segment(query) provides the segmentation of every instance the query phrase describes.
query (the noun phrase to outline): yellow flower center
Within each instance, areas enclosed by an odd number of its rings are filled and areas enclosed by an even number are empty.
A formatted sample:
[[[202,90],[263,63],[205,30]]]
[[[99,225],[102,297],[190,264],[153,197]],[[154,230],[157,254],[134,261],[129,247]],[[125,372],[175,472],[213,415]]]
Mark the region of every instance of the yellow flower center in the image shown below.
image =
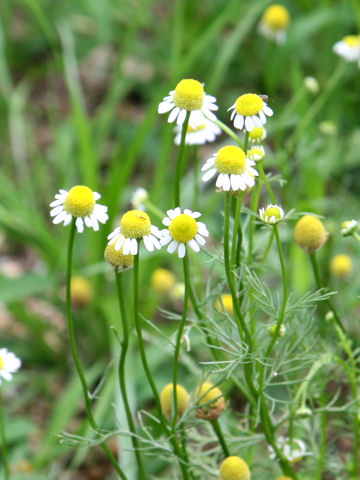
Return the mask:
[[[351,47],[355,47],[360,45],[360,36],[354,35],[350,35],[345,37],[344,37],[343,41],[349,46]]]
[[[185,214],[181,214],[172,220],[169,228],[170,233],[173,239],[180,243],[186,243],[191,240],[194,239],[198,231],[197,223],[194,218]]]
[[[148,214],[142,211],[138,210],[130,210],[122,216],[120,224],[121,228],[121,232],[125,237],[130,238],[138,238],[142,237],[151,233],[151,222]]]
[[[198,110],[203,106],[204,98],[204,91],[203,87],[201,83],[195,80],[191,79],[185,79],[180,81],[177,85],[175,89],[175,93],[173,99],[174,104],[181,109],[185,109],[189,111]]]
[[[0,356],[0,371],[3,370],[4,366],[5,366],[3,358]]]
[[[276,31],[283,30],[287,29],[290,23],[290,16],[288,11],[283,5],[275,4],[267,8],[263,16],[263,22],[271,29]]]
[[[245,94],[241,96],[236,100],[236,110],[238,114],[245,116],[252,116],[258,114],[263,108],[263,100],[259,95],[255,94]]]
[[[246,163],[246,155],[244,151],[240,148],[235,146],[225,146],[218,151],[217,156],[215,162],[215,166],[217,170],[221,173],[230,174],[240,174],[245,171]]]
[[[265,130],[263,127],[256,127],[250,132],[249,133],[249,137],[251,140],[258,141],[263,139],[264,138]]]
[[[317,217],[310,215],[304,215],[297,223],[294,232],[294,237],[295,241],[304,251],[308,253],[312,253],[321,248],[326,241],[328,237],[328,233],[327,233],[323,224]]]
[[[220,467],[219,480],[250,480],[251,474],[248,466],[246,462],[242,458],[235,456],[228,456],[222,463]]]
[[[264,157],[264,152],[261,148],[257,147],[252,147],[252,148],[248,150],[248,157],[251,159],[256,161]]]
[[[79,185],[70,189],[68,194],[64,201],[64,207],[66,211],[75,217],[84,217],[91,214],[93,212],[95,204],[94,193],[88,186]]]
[[[274,216],[276,219],[281,220],[281,213],[279,208],[277,207],[270,207],[265,210],[264,214],[265,218],[266,216],[270,218]]]
[[[189,125],[188,124],[187,132],[189,133],[193,133],[204,130],[206,127],[205,125],[201,125],[196,127],[192,127]]]
[[[134,256],[130,254],[124,256],[122,248],[115,250],[116,240],[117,242],[118,236],[114,242],[114,243],[110,244],[106,246],[104,255],[106,260],[111,266],[116,267],[121,271],[125,270],[132,267],[134,262]]]

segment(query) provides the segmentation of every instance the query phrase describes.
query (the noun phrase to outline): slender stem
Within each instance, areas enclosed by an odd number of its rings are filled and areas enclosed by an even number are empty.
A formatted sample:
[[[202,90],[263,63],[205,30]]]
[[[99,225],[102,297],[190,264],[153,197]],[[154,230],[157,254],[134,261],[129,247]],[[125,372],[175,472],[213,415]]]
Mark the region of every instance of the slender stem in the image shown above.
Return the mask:
[[[142,363],[145,373],[153,394],[157,409],[160,422],[164,432],[167,436],[172,445],[174,453],[177,457],[182,473],[184,479],[189,480],[190,479],[183,453],[176,436],[169,429],[165,418],[162,412],[160,398],[150,369],[147,361],[140,320],[139,309],[139,297],[138,293],[139,289],[139,253],[134,256],[133,283],[134,311],[135,327],[138,339],[139,350]]]
[[[360,242],[360,237],[358,233],[355,232],[351,235],[359,242]]]
[[[191,112],[188,110],[182,127],[181,138],[176,168],[175,187],[174,203],[175,203],[174,207],[180,206],[180,185],[182,173],[182,167],[184,155],[185,147],[185,141],[189,120]]]
[[[324,409],[321,414],[321,430],[320,449],[320,453],[318,461],[318,465],[317,469],[316,480],[322,480],[326,453],[327,441],[327,413],[325,409]]]
[[[315,279],[318,289],[322,289],[322,283],[320,279],[320,276],[318,264],[316,256],[316,252],[310,254],[310,259]],[[333,312],[335,321],[338,326],[342,331],[344,334],[345,332],[345,328],[342,323],[341,319],[335,307],[331,301],[330,299],[326,299],[325,302],[329,309]]]
[[[252,192],[251,197],[251,203],[250,207],[253,212],[257,214],[260,198],[262,186],[263,178],[261,175],[255,187]],[[249,262],[252,257],[253,247],[253,241],[255,226],[255,215],[251,215],[249,222],[249,236],[248,259]],[[261,160],[257,163],[259,164]]]
[[[5,430],[4,412],[3,405],[3,401],[2,390],[0,386],[0,431],[1,439],[2,455],[4,467],[4,480],[8,480],[10,476],[10,472],[8,458],[7,448],[7,444]]]
[[[194,145],[194,201],[193,199],[194,210],[197,211],[199,207],[200,189],[200,164],[199,151],[199,147],[198,145]]]
[[[190,282],[189,267],[188,256],[186,253],[183,259],[184,280],[185,286],[182,315],[180,323],[177,334],[174,354],[173,373],[173,414],[172,427],[173,431],[175,431],[178,413],[177,394],[178,369],[179,367],[179,357],[182,337],[187,317],[188,302],[189,296],[189,288]]]
[[[248,147],[249,137],[249,133],[246,129],[245,133],[244,142],[244,146],[243,148],[245,153],[247,153]]]
[[[262,164],[259,161],[257,165],[260,173],[260,178],[262,178],[266,186],[272,203],[275,204],[276,202],[275,196],[272,189],[271,185],[268,178],[264,171]]]
[[[226,457],[230,456],[230,452],[227,445],[224,437],[222,431],[220,424],[218,420],[219,419],[215,419],[211,421],[212,426],[215,433],[218,438],[220,444],[222,448],[223,452]]]
[[[239,137],[227,126],[224,123],[217,119],[218,120],[210,120],[217,125],[229,136],[242,148],[244,147],[244,146]]]
[[[242,235],[240,221],[240,216],[243,197],[243,192],[242,192],[240,193],[239,193],[236,199],[236,205],[234,218],[233,233],[232,241],[231,260],[231,266],[232,268],[235,264],[238,243],[237,242],[237,237]],[[240,266],[237,264],[240,262],[236,262],[236,266]],[[239,245],[239,248],[241,248],[241,245]]]
[[[264,264],[268,256],[272,246],[275,235],[274,236],[274,231],[272,231],[270,236],[269,239],[268,244],[266,248],[263,256],[260,263],[263,264]]]
[[[140,479],[143,480],[147,478],[144,468],[140,451],[139,450],[139,444],[138,439],[136,436],[136,429],[129,402],[127,393],[125,367],[126,357],[129,346],[129,330],[123,290],[123,274],[118,272],[117,268],[115,274],[119,305],[120,309],[122,326],[122,346],[119,363],[119,380],[120,388],[123,400],[129,428],[132,434],[131,436],[131,440],[135,455]]]
[[[68,331],[71,350],[76,369],[82,386],[87,416],[89,423],[96,434],[99,435],[98,427],[92,413],[91,406],[91,401],[85,377],[81,365],[77,349],[72,316],[71,301],[71,282],[72,266],[73,250],[76,227],[75,222],[77,218],[73,218],[71,225],[68,247],[66,281],[66,299],[67,321]],[[118,464],[114,456],[108,447],[104,441],[101,445],[118,474],[123,480],[128,479]]]

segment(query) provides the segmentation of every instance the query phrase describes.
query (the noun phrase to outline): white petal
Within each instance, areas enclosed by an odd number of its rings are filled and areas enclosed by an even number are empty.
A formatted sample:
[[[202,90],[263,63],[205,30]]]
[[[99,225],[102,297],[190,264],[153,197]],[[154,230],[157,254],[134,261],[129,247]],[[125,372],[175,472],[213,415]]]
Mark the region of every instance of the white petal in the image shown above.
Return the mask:
[[[51,207],[55,207],[59,205],[62,205],[63,203],[63,199],[58,199],[56,200],[55,200],[48,205]]]
[[[205,246],[206,241],[200,234],[196,234],[195,239],[199,244],[203,246],[204,244]]]
[[[264,122],[262,122],[260,118],[256,115],[252,116],[254,117],[251,117],[254,124],[256,128],[262,128],[263,124],[266,124],[266,118],[264,115]]]
[[[72,218],[71,214],[67,214],[63,222],[64,227],[65,226],[69,225],[72,219]]]
[[[218,188],[222,188],[223,184],[223,180],[224,174],[222,173],[221,172],[217,178],[216,183],[216,187]]]
[[[124,255],[127,255],[131,253],[130,251],[131,247],[131,240],[133,240],[129,238],[125,238],[122,247],[122,251]]]
[[[263,112],[266,114],[264,115],[271,116],[273,115],[273,110],[269,107],[266,105],[263,106]]]
[[[89,228],[91,228],[93,225],[92,220],[89,216],[85,216],[87,217],[84,217],[85,225]]]
[[[113,232],[112,232],[107,236],[107,240],[108,238],[109,240],[119,235],[120,233],[120,227],[118,227],[114,229]]]
[[[265,124],[266,123],[266,119],[265,115],[263,111],[260,111],[258,115],[259,115],[260,121],[261,119],[262,124]]]
[[[209,233],[207,229],[205,224],[202,222],[197,222],[198,229],[198,233],[206,237],[209,236]]]
[[[171,235],[168,235],[161,238],[160,243],[161,246],[164,246],[168,244],[172,239]]]
[[[99,229],[99,225],[98,221],[94,215],[91,215],[92,225],[94,231],[98,231]]]
[[[182,126],[185,120],[187,112],[185,109],[181,109],[181,110],[177,118],[177,125]]]
[[[95,201],[99,200],[101,197],[101,195],[97,192],[93,192]]]
[[[173,123],[176,119],[178,115],[180,112],[180,108],[176,107],[171,112],[168,118],[168,123]]]
[[[155,236],[151,235],[150,234],[150,238],[154,247],[157,249],[161,249],[161,246],[159,241]]]
[[[168,226],[172,223],[171,222],[170,218],[166,217],[165,217],[162,222],[164,224],[162,225]]]
[[[211,169],[202,176],[202,182],[203,180],[205,182],[209,180],[216,174],[217,170],[215,169]]]
[[[144,244],[146,249],[150,252],[154,251],[154,247],[152,242],[150,236],[146,235],[143,238]]]
[[[235,117],[234,122],[234,127],[241,130],[242,128],[243,130],[244,122],[244,117],[241,115],[237,114]]]
[[[82,217],[78,217],[75,222],[78,233],[82,233],[84,230],[84,223]]]
[[[64,207],[62,203],[60,204],[62,205],[57,206],[50,211],[50,216],[52,217],[58,215],[58,213],[59,213],[64,210]]]
[[[245,126],[246,130],[250,132],[251,131],[255,128],[255,125],[252,117],[251,116],[247,116],[245,119]]]
[[[224,174],[223,177],[223,190],[226,191],[230,191],[230,179],[228,174]]]
[[[126,240],[124,236],[121,235],[119,239],[117,240],[115,244],[114,249],[117,251],[121,249]],[[113,242],[109,242],[110,245]]]
[[[200,250],[200,248],[197,242],[193,239],[189,241],[188,240],[187,244],[190,248],[196,252],[199,252]]]
[[[169,245],[167,249],[168,254],[169,253],[171,253],[175,252],[175,251],[178,246],[178,242],[175,240],[173,240]]]
[[[197,212],[192,212],[191,215],[194,219],[199,218],[201,215],[201,213],[196,211]]]
[[[174,107],[174,103],[171,101],[164,101],[160,103],[158,107],[158,113],[161,114],[166,113],[173,109]]]
[[[63,210],[53,219],[53,223],[55,224],[59,224],[60,223],[64,220],[65,220],[66,216],[67,216],[67,212],[64,210]]]
[[[178,249],[178,254],[179,258],[184,258],[184,257],[186,253],[186,248],[184,243],[180,243]]]

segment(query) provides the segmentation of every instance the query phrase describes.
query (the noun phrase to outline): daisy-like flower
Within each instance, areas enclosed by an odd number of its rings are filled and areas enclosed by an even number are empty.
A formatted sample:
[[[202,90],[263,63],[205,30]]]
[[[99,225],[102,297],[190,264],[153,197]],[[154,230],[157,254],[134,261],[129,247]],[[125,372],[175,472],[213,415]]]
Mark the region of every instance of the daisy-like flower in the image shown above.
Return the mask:
[[[254,145],[247,150],[247,154],[248,158],[256,162],[262,159],[265,155],[265,151],[263,146],[259,145]]]
[[[15,356],[15,354],[9,351],[5,348],[0,348],[0,386],[3,379],[7,381],[12,381],[12,374],[18,371],[21,366],[21,362],[19,358]]]
[[[360,69],[360,35],[350,35],[345,37],[334,45],[333,48],[333,52],[345,59],[346,61],[350,62],[357,61]]]
[[[72,187],[69,191],[61,189],[55,196],[55,200],[50,205],[52,209],[49,216],[53,217],[53,224],[58,224],[63,223],[64,226],[68,225],[74,217],[76,220],[76,227],[78,232],[81,233],[84,231],[84,224],[95,231],[99,231],[99,222],[105,224],[108,219],[107,211],[107,207],[96,203],[102,196],[98,193],[92,191],[88,186],[79,185]]]
[[[138,240],[143,239],[146,249],[150,252],[161,248],[159,241],[156,237],[160,238],[160,236],[158,228],[152,225],[148,214],[140,210],[130,210],[123,215],[120,222],[120,227],[117,227],[108,237],[109,241],[108,244],[110,245],[114,244],[115,250],[119,250],[122,248],[123,255],[136,255],[138,252]]]
[[[357,231],[358,225],[357,221],[353,219],[343,222],[342,224],[340,232],[342,236],[347,237],[345,236],[350,236]]]
[[[221,128],[214,123],[204,118],[204,123],[198,126],[194,126],[188,125],[187,131],[185,139],[185,143],[189,145],[201,145],[207,142],[213,142],[216,140],[216,136],[221,133]],[[176,135],[175,140],[175,144],[179,145],[181,141],[182,126],[176,126],[175,129]]]
[[[135,190],[131,197],[130,203],[134,209],[145,210],[145,206],[144,204],[148,199],[149,195],[147,190],[141,187]]]
[[[288,437],[279,436],[276,442],[277,446],[282,452],[289,462],[296,463],[302,460],[306,456],[312,455],[314,453],[308,451],[305,443],[301,440],[293,438],[291,443]],[[272,446],[268,446],[270,459],[275,459],[277,455],[276,454]]]
[[[286,37],[287,31],[291,21],[289,12],[283,5],[275,4],[268,7],[265,11],[260,21],[259,26],[259,32],[264,36],[271,39],[275,40],[277,44],[282,44],[286,41]]]
[[[240,148],[236,146],[226,146],[221,148],[218,152],[208,159],[202,168],[202,171],[208,171],[203,175],[202,180],[205,182],[211,179],[217,174],[219,174],[216,181],[216,187],[221,188],[225,191],[233,190],[234,191],[240,190],[245,191],[248,187],[252,187],[255,183],[254,176],[258,176],[258,171],[251,167],[256,164],[254,161],[247,158],[245,152]]]
[[[234,127],[240,130],[244,128],[249,132],[250,132],[256,127],[260,128],[266,124],[266,116],[273,116],[273,111],[267,104],[261,95],[249,93],[239,96],[236,101],[228,110],[229,111],[233,110],[231,114],[231,120],[234,124]]]
[[[178,250],[178,254],[179,258],[183,258],[186,253],[186,245],[196,252],[200,252],[200,246],[204,245],[206,241],[204,237],[208,237],[209,233],[204,223],[196,221],[202,214],[198,212],[193,212],[186,208],[182,214],[180,207],[166,211],[168,212],[162,223],[169,228],[161,230],[161,238],[160,240],[161,246],[168,245],[167,250],[170,254]]]
[[[259,144],[263,142],[267,135],[266,131],[264,127],[256,127],[250,132],[249,133],[249,141],[254,144]]]
[[[261,208],[259,211],[259,215],[262,221],[265,223],[274,225],[278,223],[282,220],[284,216],[284,212],[282,208],[281,207],[277,205],[270,204],[265,208]]]
[[[199,81],[191,79],[184,79],[179,82],[174,90],[170,91],[168,96],[164,97],[163,101],[159,104],[158,113],[161,114],[170,112],[168,119],[169,124],[176,121],[177,125],[183,125],[187,112],[191,112],[189,120],[189,124],[193,127],[199,126],[204,124],[205,117],[216,120],[216,116],[211,112],[219,107],[215,104],[216,98],[205,93],[203,85]]]

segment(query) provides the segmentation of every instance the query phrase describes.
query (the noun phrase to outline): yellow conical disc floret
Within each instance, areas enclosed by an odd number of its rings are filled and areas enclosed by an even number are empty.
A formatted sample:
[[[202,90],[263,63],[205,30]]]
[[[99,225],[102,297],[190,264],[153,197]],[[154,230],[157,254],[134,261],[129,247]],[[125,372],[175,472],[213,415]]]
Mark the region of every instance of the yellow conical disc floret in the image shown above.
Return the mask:
[[[217,154],[215,162],[215,166],[218,172],[228,174],[236,174],[238,175],[244,172],[246,167],[246,155],[244,151],[240,148],[235,146],[225,146],[220,149]]]
[[[203,418],[209,420],[213,420],[218,418],[225,408],[225,402],[222,391],[209,382],[205,382],[198,386],[194,395],[195,400],[197,403],[197,407],[195,413],[198,418]]]
[[[123,215],[120,223],[121,233],[124,237],[129,238],[140,238],[147,235],[151,235],[151,222],[148,214],[142,211],[138,210],[130,210]]]
[[[224,312],[224,311],[231,315],[233,314],[233,302],[232,295],[230,294],[222,294],[221,297],[216,300],[216,305],[215,305],[218,310]]]
[[[173,219],[169,227],[169,231],[173,239],[180,243],[186,243],[195,238],[195,237],[198,232],[198,227],[197,223],[195,219],[189,215],[185,214],[181,214]]]
[[[161,295],[165,295],[171,293],[176,283],[176,279],[173,273],[167,269],[161,268],[157,268],[153,273],[151,277],[151,285],[154,291]]]
[[[237,456],[228,456],[222,463],[220,467],[219,476],[219,480],[250,480],[251,474],[248,466],[246,462],[241,458]]]
[[[63,203],[66,211],[74,217],[84,217],[90,215],[93,211],[95,206],[95,202],[94,193],[88,186],[79,185],[71,188]]]
[[[287,29],[290,23],[290,16],[288,10],[282,5],[278,4],[274,4],[267,8],[264,13],[262,20],[270,29],[275,30],[283,30]]]
[[[161,408],[163,413],[166,417],[170,417],[172,411],[173,397],[173,383],[170,383],[165,386],[161,392],[160,397]],[[186,389],[177,383],[176,387],[178,416],[182,416],[187,408],[190,396]]]
[[[116,242],[113,243],[106,246],[104,255],[107,262],[113,267],[118,269],[118,271],[123,271],[127,269],[132,267],[134,262],[134,256],[130,254],[126,255],[123,254],[123,249],[121,248],[117,250],[115,248]]]
[[[266,137],[266,131],[264,127],[256,127],[250,132],[249,133],[249,140],[254,143],[259,143],[263,141]]]
[[[347,45],[351,47],[355,47],[360,45],[360,35],[351,35],[344,37],[343,40]]]
[[[330,271],[333,276],[340,278],[345,278],[347,277],[352,273],[353,269],[353,263],[351,257],[345,254],[339,254],[334,257],[333,258],[330,264]]]
[[[316,217],[312,215],[305,215],[300,219],[296,225],[294,233],[294,238],[296,242],[305,252],[309,253],[313,253],[317,250],[321,248],[327,240],[328,234],[325,229],[323,223]]]
[[[173,100],[174,104],[181,109],[185,109],[189,111],[198,110],[203,106],[204,100],[204,89],[201,83],[196,80],[190,79],[184,79],[179,82],[176,87]]]
[[[235,106],[237,113],[244,116],[250,116],[257,115],[263,108],[264,104],[262,99],[259,95],[255,94],[248,93],[241,96],[237,98]]]

